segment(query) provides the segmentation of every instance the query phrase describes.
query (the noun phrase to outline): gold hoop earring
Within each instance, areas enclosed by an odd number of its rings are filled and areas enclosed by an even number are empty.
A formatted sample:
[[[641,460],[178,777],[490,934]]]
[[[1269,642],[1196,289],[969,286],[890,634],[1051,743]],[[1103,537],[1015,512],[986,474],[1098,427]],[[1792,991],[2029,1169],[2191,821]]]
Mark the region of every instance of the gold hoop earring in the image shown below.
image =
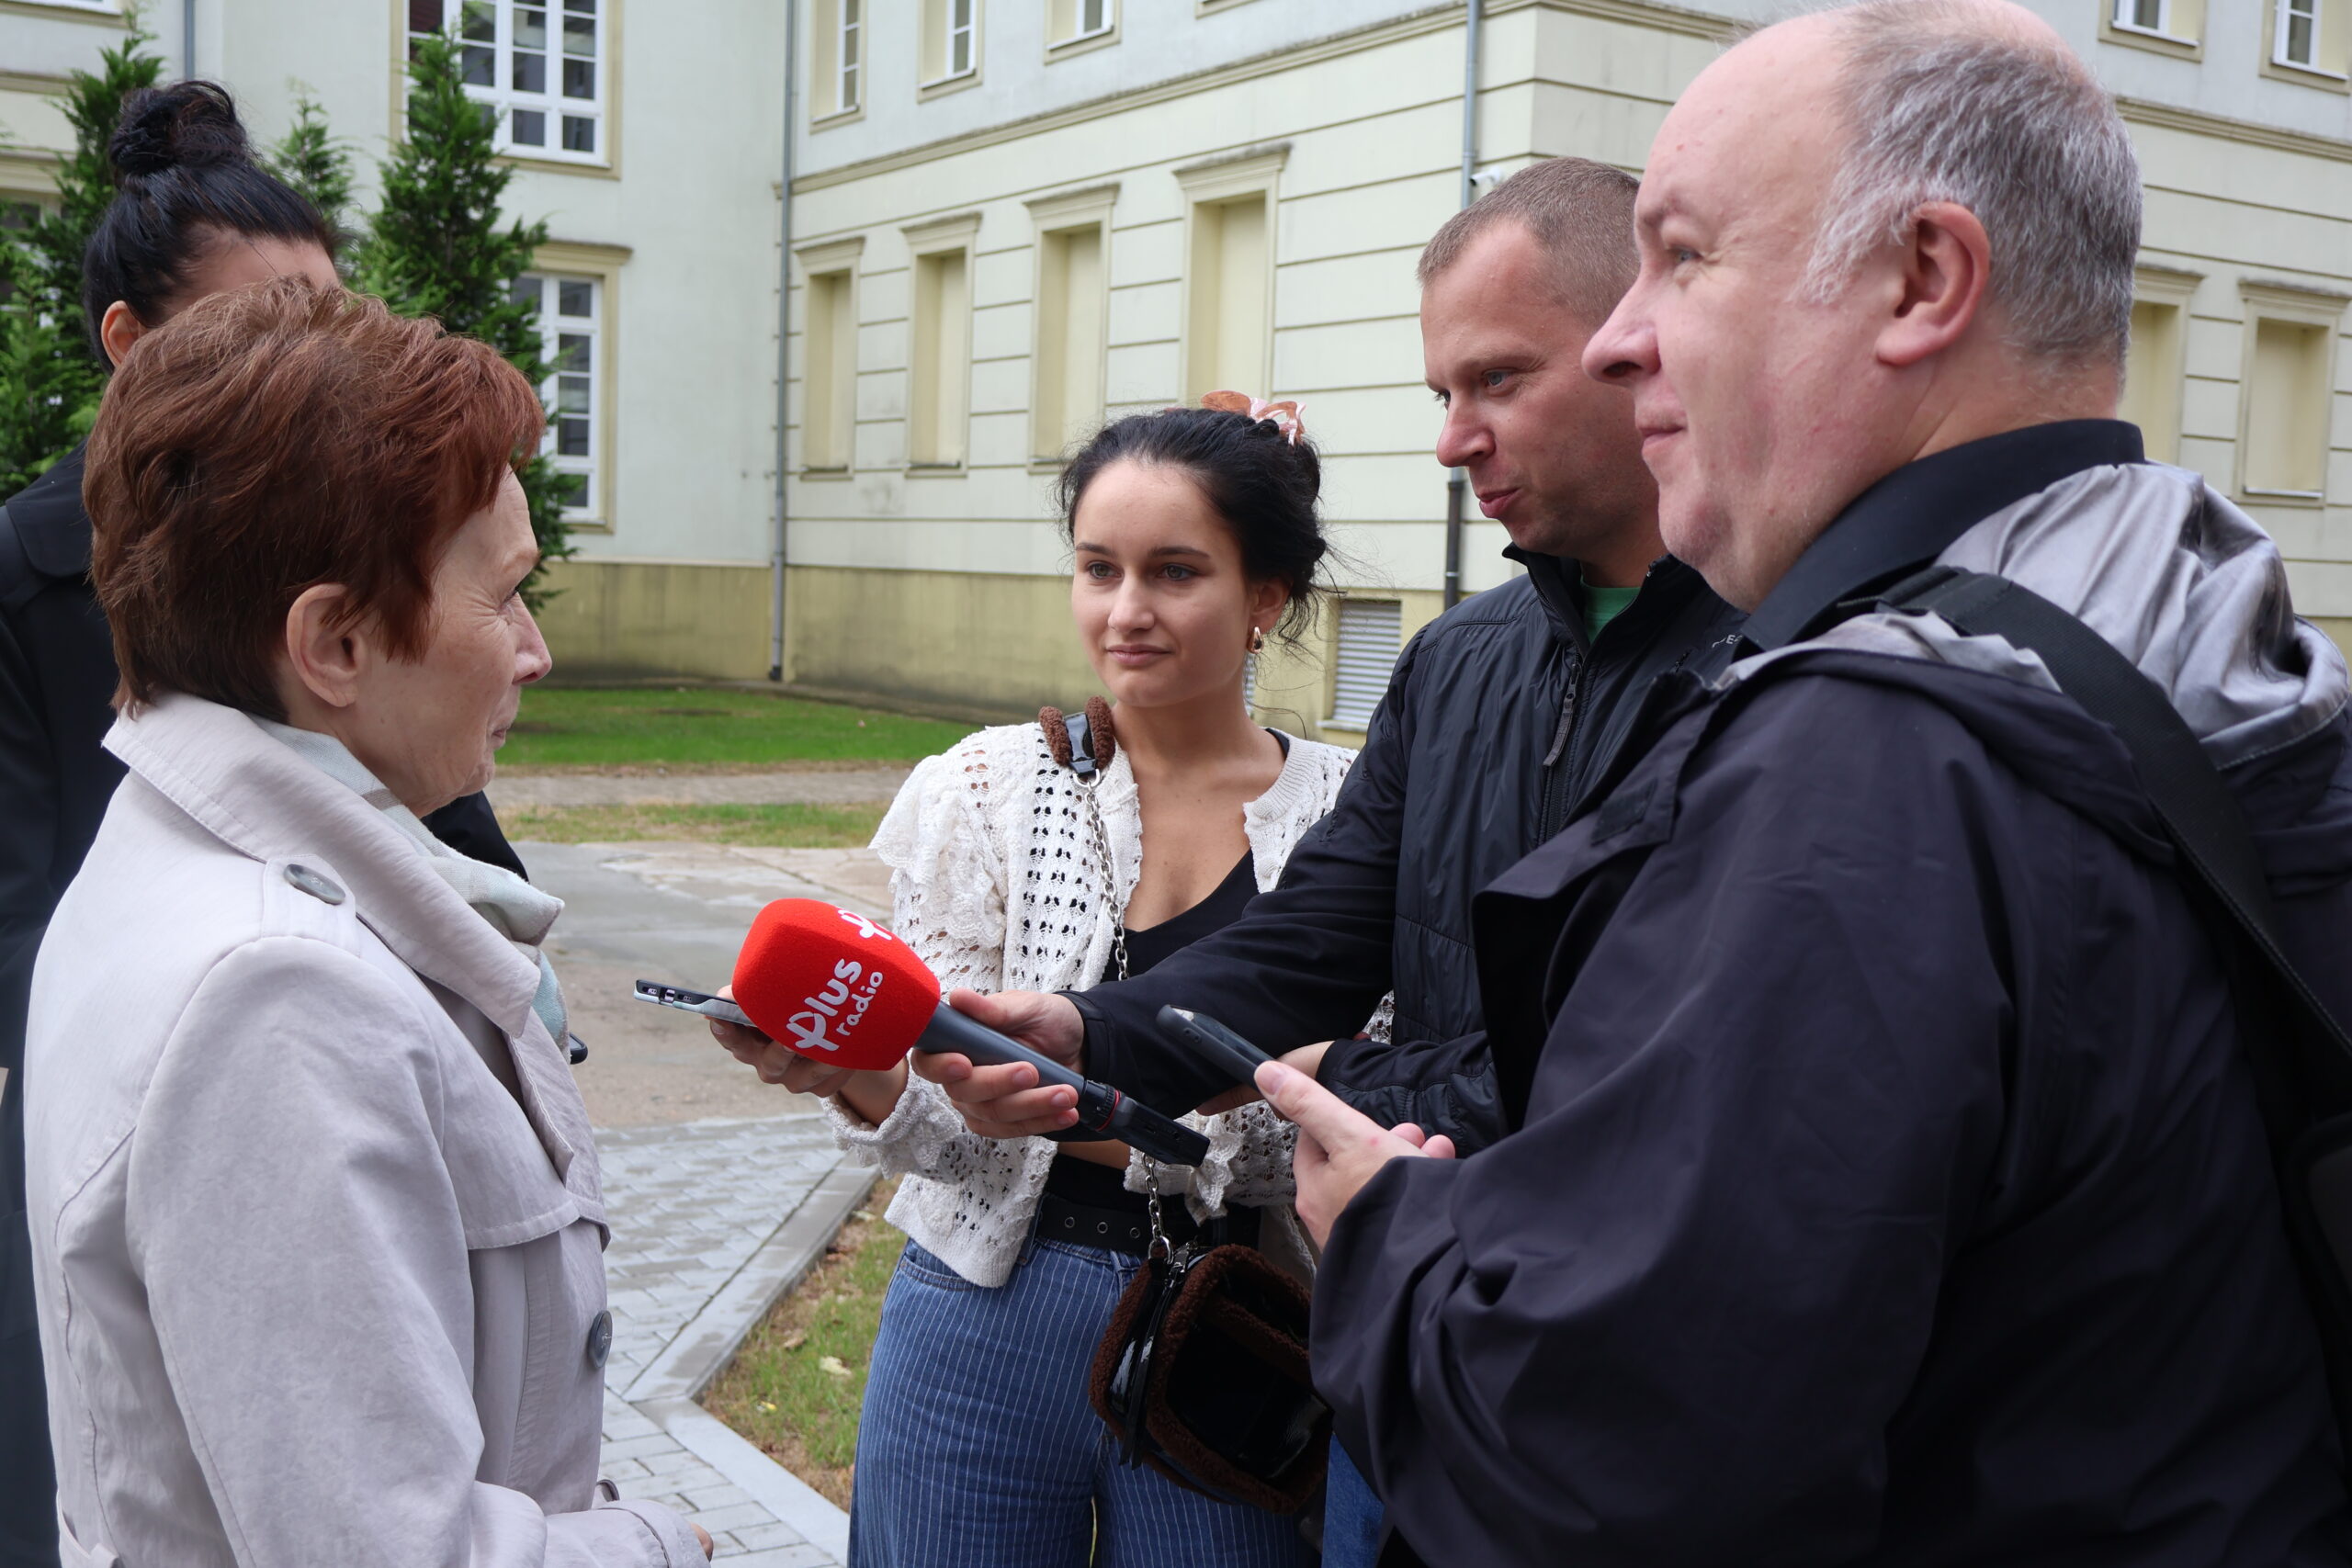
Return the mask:
[[[1265,644],[1265,633],[1262,627],[1252,626],[1247,646],[1248,652],[1254,655],[1261,651]]]

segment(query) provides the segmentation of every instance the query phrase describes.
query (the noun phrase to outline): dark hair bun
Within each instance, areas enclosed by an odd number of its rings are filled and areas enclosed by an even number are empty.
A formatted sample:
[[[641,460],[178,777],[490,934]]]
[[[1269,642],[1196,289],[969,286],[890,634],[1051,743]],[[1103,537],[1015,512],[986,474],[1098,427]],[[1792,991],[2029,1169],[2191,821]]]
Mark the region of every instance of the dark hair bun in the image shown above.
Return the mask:
[[[184,81],[165,87],[141,89],[129,96],[108,147],[108,156],[119,177],[146,178],[180,167],[199,168],[249,161],[248,140],[227,91],[210,81]]]

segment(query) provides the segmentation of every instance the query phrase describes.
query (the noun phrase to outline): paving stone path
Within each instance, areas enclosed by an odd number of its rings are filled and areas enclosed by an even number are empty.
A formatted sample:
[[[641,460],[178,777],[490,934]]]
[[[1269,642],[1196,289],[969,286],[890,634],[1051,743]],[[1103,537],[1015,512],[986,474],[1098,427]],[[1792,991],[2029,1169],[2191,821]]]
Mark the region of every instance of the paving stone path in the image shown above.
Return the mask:
[[[613,1240],[606,1258],[615,1334],[606,1372],[603,1472],[628,1496],[654,1499],[681,1510],[714,1535],[719,1562],[734,1568],[827,1568],[846,1557],[846,1516],[693,1402],[776,1297],[804,1274],[871,1186],[872,1173],[844,1166],[821,1117],[796,1116],[602,1132],[597,1136]]]

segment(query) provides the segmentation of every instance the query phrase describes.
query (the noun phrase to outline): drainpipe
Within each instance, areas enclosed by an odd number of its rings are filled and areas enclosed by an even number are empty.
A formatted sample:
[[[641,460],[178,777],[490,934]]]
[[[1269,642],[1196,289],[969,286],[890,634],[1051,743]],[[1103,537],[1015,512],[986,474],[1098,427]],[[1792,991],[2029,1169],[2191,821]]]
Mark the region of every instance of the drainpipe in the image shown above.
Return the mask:
[[[791,282],[792,190],[797,101],[797,0],[787,0],[785,8],[786,41],[782,183],[780,192],[780,251],[774,510],[772,549],[771,662],[767,677],[777,683],[784,680],[788,456],[789,296]]]
[[[1459,207],[1466,209],[1476,197],[1475,171],[1477,161],[1477,120],[1483,13],[1482,0],[1466,0],[1464,82],[1463,95],[1462,145]],[[1448,482],[1442,604],[1449,610],[1461,600],[1462,552],[1468,486],[1465,469],[1452,468]]]
[[[195,34],[197,11],[197,0],[183,0],[183,79],[193,79],[196,75]]]

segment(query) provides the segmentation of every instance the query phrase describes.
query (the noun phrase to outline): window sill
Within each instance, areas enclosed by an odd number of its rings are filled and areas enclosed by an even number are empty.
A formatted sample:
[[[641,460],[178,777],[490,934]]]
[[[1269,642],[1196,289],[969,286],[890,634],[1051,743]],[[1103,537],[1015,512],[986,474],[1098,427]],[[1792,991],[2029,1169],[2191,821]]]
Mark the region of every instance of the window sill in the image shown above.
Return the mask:
[[[837,481],[847,480],[853,477],[853,470],[846,467],[805,467],[798,470],[797,476],[799,479],[814,481]]]
[[[2102,41],[2144,50],[2177,59],[2201,60],[2201,40],[2115,22],[2110,17],[2101,23],[2100,35]]]
[[[1369,719],[1361,724],[1334,716],[1322,719],[1317,726],[1319,729],[1327,731],[1337,730],[1358,736],[1368,735]]]
[[[1118,41],[1119,30],[1115,24],[1096,32],[1049,42],[1046,51],[1046,62],[1052,63],[1114,45]]]
[[[619,179],[619,172],[609,163],[593,163],[557,159],[510,151],[498,155],[502,162],[520,170],[607,179]]]
[[[962,461],[949,463],[909,463],[904,471],[909,479],[933,478],[962,478],[966,472],[966,466]]]
[[[812,132],[834,129],[862,120],[865,112],[862,103],[848,108],[836,110],[810,120],[809,129]]]
[[[40,3],[36,0],[0,0],[0,16],[17,16],[85,23],[124,31],[130,26],[130,18],[120,10],[74,5]]]
[[[2249,486],[2241,488],[2238,499],[2248,503],[2277,507],[2320,509],[2325,506],[2324,491],[2303,491],[2267,490]]]
[[[977,66],[970,70],[954,76],[941,78],[918,85],[918,102],[927,102],[975,87],[980,85],[980,72]]]
[[[572,534],[585,534],[608,536],[614,533],[614,527],[610,522],[598,519],[578,519],[565,518],[562,524],[567,532]]]
[[[2323,67],[2300,64],[2272,57],[2265,60],[2261,73],[2267,78],[2303,87],[2339,94],[2352,94],[2352,81],[2344,74]]]

